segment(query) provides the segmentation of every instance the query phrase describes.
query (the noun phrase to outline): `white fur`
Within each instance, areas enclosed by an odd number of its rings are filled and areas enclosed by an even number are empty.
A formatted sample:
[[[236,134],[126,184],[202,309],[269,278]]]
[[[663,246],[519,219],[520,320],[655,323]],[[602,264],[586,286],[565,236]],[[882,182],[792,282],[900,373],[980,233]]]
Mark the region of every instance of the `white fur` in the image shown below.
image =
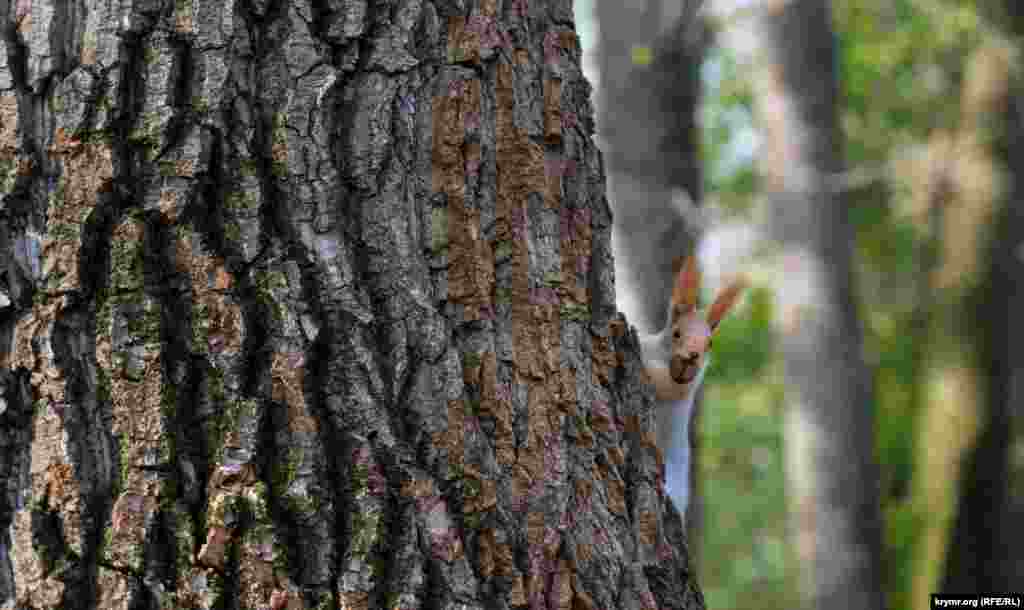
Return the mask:
[[[657,444],[664,454],[665,470],[665,489],[681,514],[685,514],[688,501],[689,481],[689,423],[693,413],[693,403],[710,361],[710,354],[706,354],[700,370],[687,389],[683,399],[670,401],[659,401],[657,405],[656,424]],[[658,333],[638,336],[644,365],[650,369],[668,370],[671,356],[672,337],[671,312],[669,312],[668,321],[665,327]]]
[[[691,383],[687,397],[683,400],[659,402],[656,416],[658,443],[664,454],[665,474],[665,490],[681,514],[685,515],[688,502],[690,463],[689,425],[693,415],[693,408],[696,395],[701,384],[711,358],[707,356],[698,374]]]
[[[671,334],[672,330],[670,324],[666,324],[665,328],[661,331],[657,333],[648,335],[641,335],[638,337],[641,349],[642,357],[646,366],[661,366],[667,368],[669,365],[671,350]]]

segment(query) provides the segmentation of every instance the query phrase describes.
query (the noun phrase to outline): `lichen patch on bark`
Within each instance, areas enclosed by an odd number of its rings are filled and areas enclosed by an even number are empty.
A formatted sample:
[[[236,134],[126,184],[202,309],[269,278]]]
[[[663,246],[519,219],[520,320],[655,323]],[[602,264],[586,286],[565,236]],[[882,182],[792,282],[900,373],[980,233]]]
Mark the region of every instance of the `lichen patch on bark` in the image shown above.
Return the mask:
[[[67,552],[81,553],[81,503],[69,456],[66,452],[63,419],[59,410],[53,407],[43,398],[33,420],[33,442],[30,455],[30,486],[27,500],[20,510],[15,511],[11,527],[13,567],[22,578],[16,579],[16,598],[20,604],[46,608],[58,608],[65,586],[54,569],[68,561]],[[34,514],[53,514],[59,519],[63,537],[44,546],[41,553],[32,523]]]
[[[318,424],[309,411],[304,392],[305,364],[305,359],[302,353],[294,352],[287,353],[275,352],[271,362],[272,388],[272,399],[287,404],[288,412],[288,424],[290,429],[296,432],[306,433],[315,435],[318,431]]]
[[[29,509],[15,512],[11,526],[13,542],[12,559],[13,568],[19,577],[15,582],[15,598],[18,604],[23,606],[43,608],[58,608],[65,590],[65,583],[55,574],[51,574],[49,567],[33,549],[31,515]]]
[[[0,194],[5,195],[13,190],[19,173],[19,167],[27,162],[28,158],[19,153],[18,141],[17,136],[19,123],[17,97],[13,95],[1,95],[0,100]]]
[[[61,176],[50,181],[49,203],[47,211],[46,235],[42,243],[42,268],[48,292],[59,293],[80,289],[80,280],[78,276],[81,229],[97,205],[100,193],[110,191],[113,178],[112,150],[109,145],[102,143],[83,143],[76,139],[69,137],[63,129],[57,128],[50,151],[51,157],[60,161],[63,171]]]
[[[244,338],[244,329],[241,310],[231,297],[231,291],[234,281],[227,269],[223,258],[205,253],[199,243],[198,235],[187,226],[179,226],[175,232],[175,265],[179,273],[189,278],[192,297],[192,352],[199,354],[210,354],[227,357],[236,355],[241,351]]]
[[[448,37],[448,63],[460,63],[464,62],[476,64],[480,62],[480,33],[466,27],[467,19],[463,16],[453,16],[449,18]]]

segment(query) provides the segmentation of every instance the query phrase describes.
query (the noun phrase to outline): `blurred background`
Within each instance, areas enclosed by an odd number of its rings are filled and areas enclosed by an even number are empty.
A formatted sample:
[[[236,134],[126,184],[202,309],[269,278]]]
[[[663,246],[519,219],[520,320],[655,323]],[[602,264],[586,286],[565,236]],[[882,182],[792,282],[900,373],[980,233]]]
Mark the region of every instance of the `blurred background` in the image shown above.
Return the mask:
[[[1024,148],[1019,72],[1024,12],[1016,0],[711,1],[665,0],[610,2],[575,0],[575,14],[609,176],[609,199],[615,212],[618,306],[642,333],[661,327],[672,258],[698,247],[705,272],[705,303],[729,273],[746,272],[755,284],[717,334],[696,428],[695,507],[691,516],[691,545],[708,608],[878,607],[923,608],[932,592],[988,593],[1024,590],[1024,440],[1020,394],[1024,333],[1015,319],[1024,308]]]

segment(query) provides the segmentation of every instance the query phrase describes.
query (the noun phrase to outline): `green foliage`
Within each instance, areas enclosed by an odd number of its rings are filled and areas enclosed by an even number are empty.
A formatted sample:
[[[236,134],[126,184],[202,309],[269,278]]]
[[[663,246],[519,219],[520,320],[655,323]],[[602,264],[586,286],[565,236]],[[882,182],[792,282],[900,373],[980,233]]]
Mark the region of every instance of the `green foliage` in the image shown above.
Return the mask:
[[[715,334],[713,340],[711,364],[707,373],[708,383],[742,383],[757,379],[771,359],[772,341],[772,295],[767,289],[751,289],[748,298],[748,307],[739,310],[725,318]]]
[[[757,179],[749,149],[749,143],[743,139],[750,136],[753,111],[752,89],[749,80],[742,77],[742,71],[735,58],[727,49],[714,48],[709,51],[703,71],[704,103],[700,110],[700,117],[703,128],[700,141],[702,157],[705,161],[704,182],[705,190],[714,194],[725,208],[736,211],[748,210],[750,203],[750,195],[757,191]]]
[[[908,590],[912,575],[912,561],[916,541],[920,539],[922,531],[922,522],[913,509],[913,505],[909,502],[891,503],[884,511],[886,549],[883,555],[883,572],[885,579],[884,586],[889,595],[887,607],[896,608],[913,608]]]
[[[847,218],[855,237],[855,295],[865,334],[865,354],[874,374],[875,405],[877,454],[882,468],[882,499],[886,520],[884,567],[889,607],[908,608],[913,551],[922,527],[910,507],[915,458],[925,326],[920,315],[934,304],[917,302],[924,267],[936,245],[918,216],[909,213],[922,195],[920,177],[901,171],[900,160],[920,157],[923,146],[937,131],[958,126],[965,60],[993,27],[978,16],[984,4],[958,0],[894,0],[882,6],[869,0],[848,0],[832,5],[837,37],[844,166],[868,176],[868,181],[844,191]],[[781,419],[774,409],[781,388],[770,374],[778,369],[771,339],[772,299],[768,291],[754,290],[747,296],[749,306],[728,317],[716,334],[701,423],[704,518],[700,564],[704,568],[701,579],[709,607],[738,608],[791,607],[796,604],[796,559],[781,550],[794,544],[787,537],[781,461]],[[747,213],[761,188],[754,165],[755,146],[745,140],[753,128],[752,68],[738,62],[727,48],[713,48],[705,59],[701,115],[701,148],[706,190],[730,213]],[[994,119],[986,145],[998,144],[1005,131]]]
[[[787,536],[782,434],[781,387],[768,383],[709,386],[700,420],[702,490],[705,507],[701,539],[701,582],[709,607],[750,608],[792,607],[794,600]]]
[[[932,303],[914,303],[928,253],[937,246],[922,228],[919,217],[912,218],[904,211],[911,209],[911,195],[920,198],[922,186],[914,176],[897,175],[883,183],[850,193],[849,219],[855,228],[861,275],[873,289],[862,288],[861,318],[865,320],[865,351],[875,357],[877,455],[882,468],[882,502],[886,520],[884,562],[889,607],[908,607],[914,549],[922,529],[913,515],[909,496],[914,472],[916,427],[921,400],[922,345],[927,326],[920,323],[918,308],[931,309]],[[895,0],[885,12],[867,0],[850,0],[836,5],[836,26],[840,41],[840,66],[845,106],[840,110],[847,137],[847,166],[872,167],[906,156],[906,150],[924,145],[937,129],[954,129],[958,126],[964,60],[983,39],[983,26],[974,3],[951,0]]]
[[[788,540],[783,470],[781,418],[778,407],[780,388],[766,377],[774,357],[772,336],[773,294],[766,288],[747,290],[746,305],[725,318],[714,337],[698,434],[701,439],[700,478],[705,511],[700,534],[700,581],[709,607],[741,609],[794,607],[796,598],[792,575],[796,568],[785,549],[792,544]],[[751,82],[728,50],[720,47],[711,51],[705,65],[701,147],[705,164],[705,186],[728,212],[746,213],[760,187],[752,153],[753,100]]]
[[[895,143],[918,141],[936,127],[955,125],[958,110],[959,87],[963,59],[980,40],[979,21],[974,9],[968,5],[952,6],[941,0],[893,0],[886,11],[879,10],[877,4],[868,0],[850,0],[836,4],[836,26],[839,39],[840,80],[844,94],[843,120],[847,130],[850,159],[856,160],[888,157]]]
[[[914,335],[903,330],[911,326],[911,320],[904,317],[894,322],[893,318],[883,317],[873,324],[874,318],[869,318],[867,341],[870,349],[879,355],[875,387],[877,400],[880,410],[878,423],[876,427],[879,460],[883,465],[883,494],[888,490],[899,492],[908,488],[913,469],[913,428],[917,410],[914,390],[918,369],[919,352]]]

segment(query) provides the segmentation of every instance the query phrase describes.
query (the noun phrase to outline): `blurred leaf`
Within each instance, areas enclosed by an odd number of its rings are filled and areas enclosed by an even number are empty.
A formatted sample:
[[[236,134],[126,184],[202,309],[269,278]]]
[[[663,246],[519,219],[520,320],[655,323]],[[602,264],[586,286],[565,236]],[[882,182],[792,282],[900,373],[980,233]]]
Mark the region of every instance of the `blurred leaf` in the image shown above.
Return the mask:
[[[631,59],[633,64],[639,66],[646,66],[650,65],[653,59],[653,52],[650,46],[642,45],[636,45],[631,48]]]
[[[796,603],[794,556],[757,541],[778,540],[788,549],[784,490],[779,386],[773,375],[771,293],[751,291],[743,307],[724,321],[714,339],[713,356],[700,424],[705,522],[702,534],[702,581],[709,607],[740,609],[792,607]],[[954,125],[958,119],[963,60],[983,37],[978,3],[972,0],[845,0],[833,4],[842,99],[839,111],[844,131],[842,145],[846,168],[894,167],[893,160],[921,149],[936,129]],[[911,482],[915,450],[920,329],[915,326],[916,289],[925,244],[919,221],[894,212],[906,210],[917,177],[901,175],[893,181],[882,175],[876,183],[847,193],[849,220],[855,232],[859,305],[865,323],[865,351],[876,374],[877,448],[883,476],[883,501],[887,517],[885,567],[888,607],[911,608],[907,594],[911,551],[921,529],[905,499]],[[721,44],[710,51],[702,72],[705,82],[700,119],[705,188],[731,213],[751,208],[760,187],[754,162],[757,153],[744,138],[753,124],[751,70]]]
[[[772,318],[772,310],[771,293],[767,289],[757,288],[748,291],[746,307],[739,309],[724,320],[713,337],[713,357],[707,374],[709,383],[735,383],[746,382],[757,378],[770,360],[773,342],[771,324]]]

